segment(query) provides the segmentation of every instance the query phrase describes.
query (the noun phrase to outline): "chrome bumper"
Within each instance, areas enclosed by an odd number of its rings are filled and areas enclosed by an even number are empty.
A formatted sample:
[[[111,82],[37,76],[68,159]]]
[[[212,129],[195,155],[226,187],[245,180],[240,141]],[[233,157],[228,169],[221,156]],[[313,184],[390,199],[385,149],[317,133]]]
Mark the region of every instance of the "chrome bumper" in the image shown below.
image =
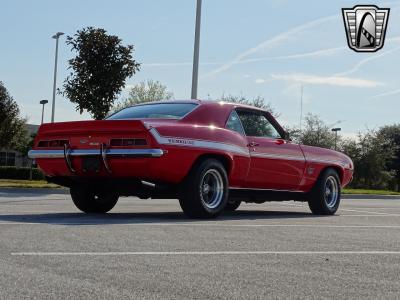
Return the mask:
[[[159,149],[104,149],[104,153],[99,149],[78,149],[74,150],[70,149],[68,152],[68,156],[99,156],[104,155],[108,157],[126,157],[130,158],[141,157],[160,157],[164,154],[163,150]],[[64,150],[30,150],[28,153],[28,157],[32,159],[45,158],[64,158],[65,156]]]

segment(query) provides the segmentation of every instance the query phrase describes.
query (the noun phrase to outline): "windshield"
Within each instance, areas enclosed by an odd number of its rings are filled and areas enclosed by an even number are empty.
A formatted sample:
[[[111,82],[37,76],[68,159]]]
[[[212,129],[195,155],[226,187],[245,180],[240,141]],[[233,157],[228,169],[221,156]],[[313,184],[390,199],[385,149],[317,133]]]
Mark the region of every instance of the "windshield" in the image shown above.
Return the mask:
[[[112,120],[129,119],[144,119],[148,118],[157,119],[179,119],[181,118],[193,110],[197,105],[193,103],[158,103],[156,104],[151,104],[139,105],[126,108],[114,114],[106,119]]]

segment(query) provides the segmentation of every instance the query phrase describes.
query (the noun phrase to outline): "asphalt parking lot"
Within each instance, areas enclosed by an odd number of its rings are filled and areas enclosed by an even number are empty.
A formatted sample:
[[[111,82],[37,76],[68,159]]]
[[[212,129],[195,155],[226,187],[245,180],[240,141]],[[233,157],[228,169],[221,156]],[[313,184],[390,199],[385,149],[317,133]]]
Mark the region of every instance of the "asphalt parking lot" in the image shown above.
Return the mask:
[[[51,190],[22,190],[1,189],[0,194],[0,299],[40,299],[79,298],[116,299],[238,299],[295,298],[400,298],[400,199],[344,199],[337,217],[313,217],[306,204],[291,202],[242,205],[237,212],[224,214],[220,219],[207,221],[191,220],[184,217],[177,202],[172,200],[142,200],[124,197],[108,215],[85,215],[78,212],[67,193]]]

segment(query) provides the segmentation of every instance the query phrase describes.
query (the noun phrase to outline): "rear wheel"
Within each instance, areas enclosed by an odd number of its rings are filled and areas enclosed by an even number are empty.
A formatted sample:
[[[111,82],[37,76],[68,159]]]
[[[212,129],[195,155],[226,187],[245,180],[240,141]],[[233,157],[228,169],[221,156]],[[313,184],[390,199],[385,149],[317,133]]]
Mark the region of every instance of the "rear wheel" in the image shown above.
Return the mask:
[[[225,168],[217,159],[206,159],[198,163],[193,167],[188,176],[183,183],[179,198],[180,205],[184,213],[188,216],[194,218],[213,218],[218,216],[224,209],[227,203],[228,197],[228,180]]]
[[[70,192],[73,202],[77,208],[83,212],[88,213],[106,213],[112,209],[116,204],[118,200],[119,195],[113,191],[107,189],[101,190],[97,190],[93,188],[88,187],[78,185],[80,186],[74,186],[70,188]]]
[[[310,208],[313,213],[319,215],[331,215],[335,214],[339,206],[341,197],[341,189],[340,180],[337,172],[333,169],[326,169],[320,176],[314,187],[310,194],[308,202]]]

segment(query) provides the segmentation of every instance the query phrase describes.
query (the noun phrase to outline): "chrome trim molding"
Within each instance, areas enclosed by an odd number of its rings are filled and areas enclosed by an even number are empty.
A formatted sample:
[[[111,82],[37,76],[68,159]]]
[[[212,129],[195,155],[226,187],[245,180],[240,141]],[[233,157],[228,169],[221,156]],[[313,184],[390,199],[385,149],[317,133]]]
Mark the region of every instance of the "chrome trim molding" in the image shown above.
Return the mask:
[[[103,152],[108,156],[115,157],[160,157],[164,155],[164,151],[160,149],[107,149]],[[28,153],[28,157],[32,159],[43,158],[64,158],[64,150],[30,150]],[[69,149],[68,156],[101,156],[101,149],[74,149],[76,150]]]
[[[229,187],[230,190],[244,190],[261,191],[265,191],[278,192],[282,192],[299,193],[306,193],[303,191],[297,190],[293,190],[275,189],[268,189],[260,188],[242,187]]]
[[[112,173],[107,161],[107,148],[103,142],[101,145],[101,146],[100,150],[103,163],[103,164],[105,168],[108,173]]]
[[[64,155],[64,159],[71,173],[75,173],[76,172],[72,165],[71,161],[70,160],[70,150],[67,144],[64,144],[64,149],[63,153]]]
[[[249,156],[249,152],[248,148],[238,146],[230,144],[212,141],[200,140],[192,139],[183,137],[179,137],[161,136],[157,130],[153,126],[149,131],[153,136],[159,144],[187,147],[213,149],[233,152],[245,156]]]

